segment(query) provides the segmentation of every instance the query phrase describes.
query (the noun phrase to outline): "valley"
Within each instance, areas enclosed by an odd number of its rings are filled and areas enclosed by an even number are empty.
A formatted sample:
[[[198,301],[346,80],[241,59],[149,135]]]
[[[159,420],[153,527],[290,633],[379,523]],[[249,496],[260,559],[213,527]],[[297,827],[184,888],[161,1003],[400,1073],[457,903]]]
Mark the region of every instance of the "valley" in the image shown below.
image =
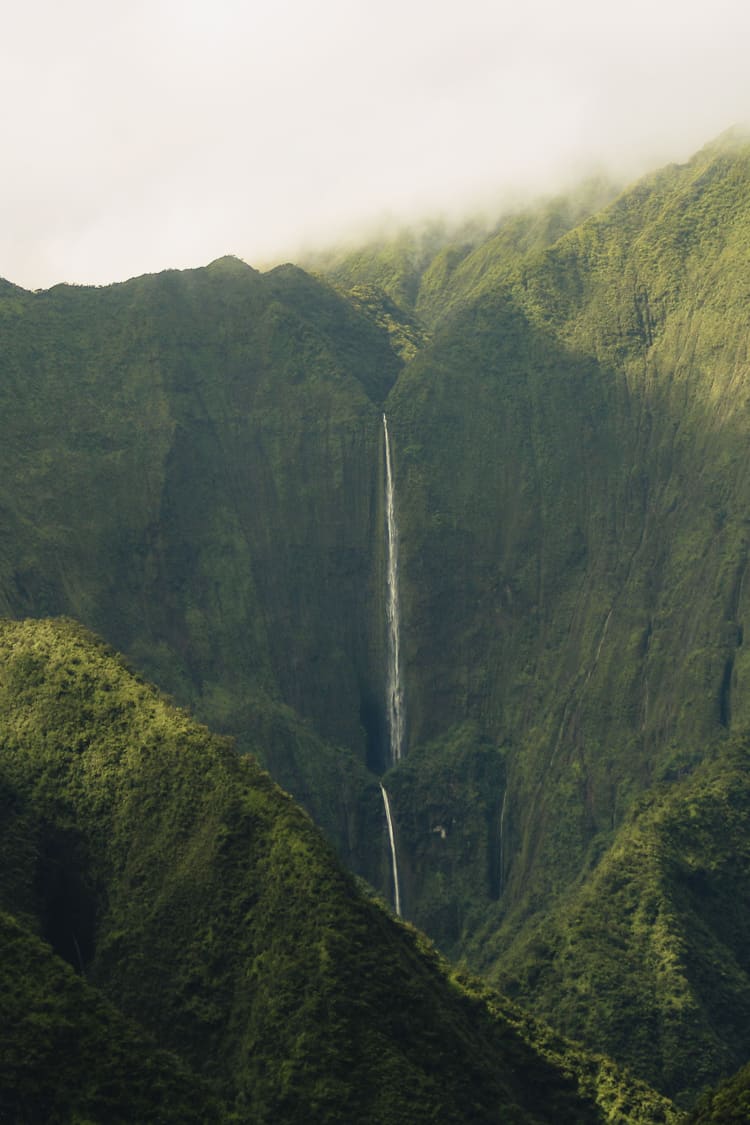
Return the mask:
[[[403,1088],[406,1042],[419,1075],[409,1120],[429,1120],[444,1096],[449,1120],[489,1120],[504,1097],[524,1120],[668,1120],[750,1059],[750,699],[745,631],[750,543],[750,336],[750,142],[735,131],[620,192],[602,184],[504,216],[494,227],[416,233],[260,273],[234,258],[99,288],[61,286],[33,293],[0,281],[0,594],[8,716],[2,746],[12,815],[66,834],[84,817],[85,878],[102,886],[143,886],[144,915],[116,896],[68,960],[97,966],[69,988],[98,987],[117,1011],[87,1005],[130,1043],[122,1012],[161,1041],[161,1017],[136,990],[136,964],[159,976],[195,878],[206,906],[188,954],[197,976],[174,981],[175,1059],[139,1050],[138,1065],[193,1088],[217,1118],[252,1104],[253,1120],[291,1120],[317,1088],[323,1121],[355,1110],[338,1045],[313,1065],[316,1020],[357,1045],[361,1098],[397,1071]],[[349,997],[383,962],[418,1006],[425,1002],[406,965],[445,999],[445,1045],[470,1006],[490,1038],[471,1048],[480,1057],[520,1034],[538,1066],[545,1034],[565,1036],[631,1070],[636,1084],[609,1118],[585,1082],[557,1092],[588,1105],[554,1113],[488,1064],[472,1077],[482,1108],[468,1118],[458,1069],[447,1094],[433,1084],[428,1008],[412,1037],[403,1011],[376,1035],[402,1046],[375,1076]],[[142,842],[128,794],[133,728],[116,751],[117,783],[99,793],[97,750],[109,738],[100,663],[115,660],[117,688],[151,715],[139,754],[165,738],[194,744],[181,804],[171,792],[171,760],[136,767],[138,799],[156,810]],[[38,902],[20,848],[17,871],[6,874],[7,941],[20,949],[14,925],[49,941]],[[310,860],[333,904],[309,942],[316,964],[295,968],[297,939],[274,939],[303,925]],[[309,972],[318,983],[294,1045],[277,1037]],[[59,809],[53,756],[79,749],[88,772],[70,774]],[[450,969],[370,899],[372,893],[425,934],[459,970]],[[273,1082],[254,1071],[252,1035],[273,1041]],[[171,888],[151,883],[160,854],[180,857]],[[558,1064],[569,1047],[557,1047],[551,1085],[594,1064]],[[35,683],[52,707],[24,725]],[[74,708],[62,683],[75,651],[87,672],[74,671]],[[372,1120],[401,1120],[397,1101],[378,1102]],[[273,866],[277,816],[292,833]],[[387,981],[362,1022],[378,1027]],[[201,805],[201,755],[216,795]],[[197,1065],[205,1042],[227,1068]],[[263,1030],[251,994],[256,986],[270,1015]],[[286,1058],[289,1102],[274,1103]],[[241,870],[240,841],[254,854],[252,876]],[[100,656],[90,629],[124,657]],[[252,919],[247,949],[231,926]],[[444,980],[465,973],[461,1002]],[[202,846],[220,863],[199,871]],[[642,1097],[643,1116],[621,1106]]]

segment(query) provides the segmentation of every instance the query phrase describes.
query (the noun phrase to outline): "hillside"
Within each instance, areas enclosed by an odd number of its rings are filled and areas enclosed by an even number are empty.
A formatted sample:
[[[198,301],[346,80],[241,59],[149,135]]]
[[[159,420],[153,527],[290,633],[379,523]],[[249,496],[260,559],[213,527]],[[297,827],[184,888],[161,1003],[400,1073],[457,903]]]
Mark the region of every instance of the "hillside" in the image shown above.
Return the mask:
[[[175,1055],[156,1047],[155,1040],[123,1016],[29,929],[4,912],[0,916],[0,947],[2,951],[2,1029],[0,1033],[0,1121],[16,1123],[106,1122],[127,1125],[135,1120],[198,1124],[226,1119],[215,1097]]]
[[[524,960],[533,981],[521,994],[553,1018],[578,1003],[568,1029],[584,1035],[597,1020],[607,1023],[610,1048],[674,1094],[694,1095],[718,1033],[729,1071],[750,1056],[750,1044],[699,1011],[702,1064],[686,1052],[680,1075],[643,1046],[624,1028],[618,1000],[606,999],[568,956],[559,992],[544,991],[546,949],[532,946],[538,924],[574,912],[581,883],[587,883],[653,786],[677,786],[729,736],[747,732],[743,622],[746,609],[747,507],[746,318],[750,213],[748,148],[727,143],[710,147],[687,165],[658,174],[523,263],[499,284],[490,276],[400,377],[388,403],[395,438],[404,531],[402,553],[410,726],[420,808],[433,807],[414,824],[411,777],[389,783],[407,850],[416,856],[406,897],[415,918],[450,948],[508,983],[507,963]],[[497,747],[489,786],[462,769],[459,794],[429,783],[433,761],[460,760],[439,750],[451,728],[453,747],[479,737]],[[664,923],[675,946],[689,919],[680,906]],[[635,960],[619,985],[637,991],[640,966]],[[701,989],[688,958],[679,971]],[[604,936],[605,956],[617,958],[616,941]],[[722,816],[716,813],[710,831],[722,836]],[[448,841],[429,830],[451,824]],[[747,870],[737,866],[739,893]]]
[[[318,277],[288,265],[262,275],[233,259],[99,289],[59,287],[41,294],[0,286],[0,610],[9,617],[73,615],[125,653],[133,666],[259,759],[315,818],[346,864],[393,902],[390,853],[379,780],[391,795],[404,913],[440,945],[593,1049],[604,1049],[688,1107],[703,1086],[747,1062],[747,864],[743,758],[750,734],[745,629],[750,528],[747,303],[750,280],[750,144],[733,133],[612,197],[602,185],[507,217],[493,228],[435,229],[320,259]],[[387,655],[384,412],[388,415],[399,539],[399,593],[406,738],[404,759],[391,768],[385,698]]]
[[[750,1067],[745,1066],[736,1075],[722,1083],[718,1089],[708,1092],[702,1099],[699,1107],[690,1119],[691,1125],[743,1125],[750,1115]]]
[[[193,704],[215,728],[232,731],[244,748],[262,749],[278,780],[293,786],[348,856],[350,835],[368,837],[358,825],[367,754],[379,755],[376,733],[369,751],[360,713],[376,712],[384,680],[376,587],[380,562],[376,539],[379,405],[401,367],[386,333],[327,287],[290,266],[262,276],[236,260],[223,260],[204,270],[147,277],[104,289],[57,288],[32,295],[9,286],[0,295],[0,512],[0,611],[13,615],[70,614],[96,629],[181,701]],[[350,751],[333,751],[326,738]]]
[[[3,806],[0,884],[3,990],[0,1096],[5,1119],[21,1122],[86,1120],[387,1121],[523,1122],[676,1121],[668,1104],[600,1059],[586,1058],[496,999],[458,981],[417,933],[396,923],[377,905],[360,895],[308,818],[253,761],[189,719],[126,669],[115,654],[71,621],[0,623],[0,792]]]
[[[606,205],[619,193],[614,184],[602,178],[583,182],[577,190],[508,210],[494,223],[476,220],[454,226],[444,221],[403,228],[398,233],[355,246],[347,246],[320,253],[301,262],[307,269],[333,282],[344,294],[355,294],[361,289],[381,291],[400,313],[400,318],[418,323],[429,335],[453,308],[467,302],[479,288],[489,288],[506,279],[521,260],[554,244],[561,236]]]

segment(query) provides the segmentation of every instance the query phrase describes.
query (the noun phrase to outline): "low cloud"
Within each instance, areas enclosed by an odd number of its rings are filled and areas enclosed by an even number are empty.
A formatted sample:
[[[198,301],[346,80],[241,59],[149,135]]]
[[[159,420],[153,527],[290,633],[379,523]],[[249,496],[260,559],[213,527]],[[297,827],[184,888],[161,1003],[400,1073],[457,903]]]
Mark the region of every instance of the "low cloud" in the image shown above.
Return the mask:
[[[733,123],[750,118],[750,75],[745,56],[750,34],[750,10],[736,2],[672,4],[637,1],[617,9],[580,0],[561,6],[546,0],[515,4],[467,0],[463,5],[384,0],[377,7],[323,0],[316,7],[292,0],[264,6],[221,0],[214,4],[161,0],[124,6],[118,15],[86,0],[60,6],[45,0],[9,16],[0,51],[5,153],[0,199],[5,219],[0,247],[0,275],[34,289],[60,282],[105,283],[152,270],[201,264],[224,253],[236,253],[255,265],[293,256],[301,249],[336,240],[385,217],[401,219],[499,206],[509,193],[550,191],[600,169],[627,180],[664,161],[681,160]]]

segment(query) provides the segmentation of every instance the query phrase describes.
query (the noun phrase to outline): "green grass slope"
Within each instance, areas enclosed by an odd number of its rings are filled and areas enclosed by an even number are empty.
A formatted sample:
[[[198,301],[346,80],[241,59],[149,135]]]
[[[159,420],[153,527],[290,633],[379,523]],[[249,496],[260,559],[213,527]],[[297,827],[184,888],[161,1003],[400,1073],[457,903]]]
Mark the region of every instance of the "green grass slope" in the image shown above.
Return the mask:
[[[217,1101],[196,1103],[183,1120],[211,1111],[239,1121],[526,1122],[666,1121],[676,1119],[666,1101],[559,1042],[532,1047],[534,1027],[504,1013],[501,1004],[452,979],[424,940],[360,896],[309,819],[254,763],[199,726],[126,670],[114,654],[71,621],[29,621],[0,624],[0,790],[5,808],[0,905],[20,921],[2,920],[3,972],[14,981],[4,999],[3,1036],[18,1049],[3,1051],[3,1098],[16,1098],[16,1120],[38,1121],[47,1096],[55,1120],[121,1120],[122,1072],[135,1059],[134,1077],[150,1066],[133,1119],[173,1120],[196,1087],[187,1067],[211,1086]],[[135,1033],[136,1024],[183,1062],[152,1061]],[[110,1023],[116,1033],[96,1059],[92,1046]],[[150,1096],[174,1101],[162,1115],[148,1109]],[[638,1116],[623,1118],[616,1105],[638,1105]],[[131,1022],[122,1032],[113,1005]],[[78,1096],[72,1092],[83,1071],[87,1078]],[[65,1050],[54,1048],[69,1027]]]

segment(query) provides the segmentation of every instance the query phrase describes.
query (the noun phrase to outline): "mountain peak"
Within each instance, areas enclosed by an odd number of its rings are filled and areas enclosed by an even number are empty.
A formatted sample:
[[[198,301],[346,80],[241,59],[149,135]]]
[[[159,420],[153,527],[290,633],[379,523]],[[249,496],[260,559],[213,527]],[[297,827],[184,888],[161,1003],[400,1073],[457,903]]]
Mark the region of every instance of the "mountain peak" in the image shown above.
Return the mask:
[[[220,257],[211,261],[205,268],[212,273],[234,274],[245,273],[249,272],[255,274],[260,272],[237,256],[229,254]]]

